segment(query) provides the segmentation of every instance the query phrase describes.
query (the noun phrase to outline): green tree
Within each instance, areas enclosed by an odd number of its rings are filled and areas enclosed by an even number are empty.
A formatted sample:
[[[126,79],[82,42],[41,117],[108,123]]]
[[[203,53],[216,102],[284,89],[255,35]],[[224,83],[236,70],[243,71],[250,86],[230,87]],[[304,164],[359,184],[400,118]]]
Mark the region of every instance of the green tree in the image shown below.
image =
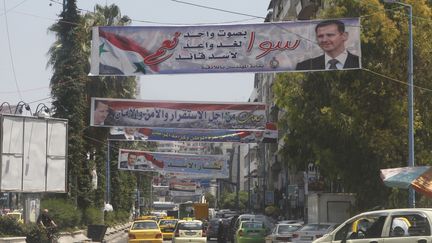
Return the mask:
[[[87,57],[81,47],[81,43],[85,42],[86,38],[79,24],[81,18],[77,11],[76,0],[71,0],[66,3],[64,11],[60,14],[60,20],[48,29],[55,34],[57,39],[49,51],[50,57],[48,65],[52,65],[53,75],[51,79],[51,94],[52,94],[55,117],[65,118],[69,120],[68,139],[68,190],[73,201],[80,207],[87,207],[90,203],[88,200],[91,188],[90,171],[86,158],[84,135],[85,123],[84,121],[86,109],[85,84],[88,79],[86,73]]]
[[[407,87],[404,83],[407,75],[407,17],[404,9],[393,5],[384,5],[377,0],[354,1],[350,0],[333,0],[327,9],[321,12],[319,18],[334,18],[363,16],[361,20],[362,62],[363,70],[349,71],[279,74],[274,87],[276,104],[286,112],[279,122],[280,127],[285,131],[282,155],[292,168],[304,170],[308,163],[312,162],[319,166],[321,172],[330,191],[336,183],[342,183],[346,191],[357,193],[358,209],[367,209],[378,205],[389,206],[388,197],[390,193],[397,195],[393,195],[392,206],[406,206],[406,200],[395,199],[399,196],[403,197],[407,194],[384,187],[379,175],[379,170],[383,168],[406,166],[408,150],[407,141]],[[414,13],[418,19],[414,21],[415,59],[415,74],[416,86],[429,87],[430,73],[425,71],[430,65],[431,46],[427,40],[431,37],[430,24],[431,7],[424,1],[405,1],[413,6]],[[431,160],[427,146],[430,142],[431,116],[429,111],[431,107],[430,93],[422,89],[416,89],[415,120],[416,140],[416,164],[424,164]],[[385,11],[384,7],[395,7],[390,11]],[[400,79],[402,82],[393,82]]]
[[[86,84],[86,100],[87,104],[86,117],[86,124],[89,125],[90,117],[90,107],[91,97],[128,98],[135,98],[137,91],[136,89],[137,85],[136,78],[132,77],[110,76],[105,77],[101,76],[91,76]],[[97,168],[98,184],[94,194],[95,205],[99,207],[103,207],[104,198],[106,191],[106,166],[107,156],[106,152],[108,148],[107,144],[107,140],[109,129],[105,128],[95,128],[91,127],[85,130],[86,142],[87,140],[86,148],[90,156],[90,162],[93,168]],[[118,6],[113,4],[108,6],[95,5],[94,12],[86,13],[83,17],[81,24],[87,40],[81,44],[82,48],[89,60],[91,47],[90,48],[92,27],[97,26],[122,26],[130,24],[130,19],[126,16],[122,15]],[[123,181],[120,176],[117,170],[117,157],[118,149],[128,144],[120,142],[111,142],[110,160],[111,184],[116,186],[111,186],[111,195],[117,195],[111,199],[129,200],[128,203],[114,202],[110,202],[115,206],[127,204],[130,205],[124,210],[128,211],[133,202],[132,196],[135,186],[130,183],[137,183],[134,179],[134,174],[123,174]],[[90,72],[90,63],[87,61],[86,72]]]
[[[208,192],[205,193],[205,198],[208,203],[210,208],[215,208],[216,204],[215,206],[216,201],[216,197],[212,194]]]
[[[224,192],[221,197],[220,208],[225,209],[229,209],[236,210],[236,193],[234,192],[235,193]],[[240,191],[239,194],[239,207],[240,211],[244,211],[246,210],[246,206],[248,202],[248,193],[244,191]]]
[[[51,81],[52,95],[54,100],[55,116],[69,119],[69,134],[68,149],[69,157],[68,172],[69,190],[71,198],[76,202],[80,209],[84,209],[91,207],[102,208],[106,191],[106,184],[107,138],[109,130],[105,128],[97,128],[89,127],[91,97],[134,98],[137,92],[137,85],[136,78],[130,77],[89,77],[90,63],[90,56],[91,30],[93,26],[116,25],[124,26],[130,23],[130,19],[126,16],[122,16],[119,8],[115,5],[104,6],[96,5],[95,11],[79,16],[76,6],[76,1],[67,1],[66,7],[62,14],[59,22],[51,26],[49,30],[56,34],[57,38],[49,50],[50,59],[48,65],[53,66],[54,74]],[[112,186],[110,193],[114,195],[112,204],[121,210],[129,211],[133,201],[133,193],[136,187],[135,173],[121,172],[117,171],[117,155],[119,147],[134,148],[148,148],[147,144],[111,142],[110,160],[111,182]],[[93,189],[91,185],[91,172],[96,169],[98,180],[97,188]]]

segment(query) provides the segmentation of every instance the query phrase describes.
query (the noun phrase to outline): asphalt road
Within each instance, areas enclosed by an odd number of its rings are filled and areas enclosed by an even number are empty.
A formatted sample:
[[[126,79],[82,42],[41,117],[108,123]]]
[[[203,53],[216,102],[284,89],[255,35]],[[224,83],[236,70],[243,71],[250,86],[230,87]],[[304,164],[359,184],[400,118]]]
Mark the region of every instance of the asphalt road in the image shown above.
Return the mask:
[[[105,241],[107,243],[127,243],[127,233],[124,233],[117,237],[116,238]],[[217,243],[217,241],[216,240],[213,240],[209,241],[206,242],[210,243]],[[171,242],[169,239],[168,241],[164,241],[164,243],[171,243]]]

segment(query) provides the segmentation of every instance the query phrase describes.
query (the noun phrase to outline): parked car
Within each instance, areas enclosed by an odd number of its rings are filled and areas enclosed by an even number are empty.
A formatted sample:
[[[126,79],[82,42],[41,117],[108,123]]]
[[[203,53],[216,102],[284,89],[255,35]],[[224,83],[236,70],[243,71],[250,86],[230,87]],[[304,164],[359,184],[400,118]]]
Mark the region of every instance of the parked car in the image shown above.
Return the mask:
[[[263,221],[242,221],[240,224],[239,228],[237,229],[234,242],[237,243],[264,243],[265,241],[265,237],[268,231]]]
[[[142,242],[161,243],[163,242],[162,235],[161,231],[156,221],[152,220],[138,220],[133,222],[129,229],[125,231],[128,233],[128,243],[137,243]]]
[[[326,234],[330,232],[336,228],[338,224],[334,223],[310,223],[312,224],[307,224],[303,226],[297,231],[293,234],[293,242],[300,243],[310,243]]]
[[[432,235],[431,231],[432,223],[432,209],[428,208],[424,209],[393,209],[374,211],[362,213],[347,220],[330,233],[313,242],[316,243],[329,243],[338,242],[361,243],[366,242],[387,243],[418,242],[427,243],[432,242]]]
[[[163,240],[171,240],[173,237],[176,225],[178,220],[176,219],[162,219],[160,220],[159,220],[158,224],[161,230],[163,236]]]
[[[206,233],[203,227],[204,227],[202,221],[198,220],[192,220],[188,219],[190,220],[179,220],[177,224],[174,236],[172,240],[173,243],[193,242],[196,243],[206,243],[207,241]]]
[[[302,225],[300,224],[277,224],[270,235],[266,236],[266,243],[285,242],[291,242],[292,240],[293,233],[302,227]]]

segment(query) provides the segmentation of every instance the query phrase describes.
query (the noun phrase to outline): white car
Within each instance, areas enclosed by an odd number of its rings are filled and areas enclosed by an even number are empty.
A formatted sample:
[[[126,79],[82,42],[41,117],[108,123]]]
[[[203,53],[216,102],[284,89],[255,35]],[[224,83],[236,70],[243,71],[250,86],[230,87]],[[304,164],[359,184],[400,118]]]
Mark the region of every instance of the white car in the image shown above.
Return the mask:
[[[426,209],[392,209],[366,212],[353,217],[343,223],[333,231],[319,239],[314,241],[314,243],[362,243],[366,242],[385,243],[400,243],[404,242],[421,243],[432,243],[431,225],[432,217],[432,209],[428,208]]]
[[[206,243],[207,239],[206,235],[202,221],[198,220],[179,220],[176,226],[172,240],[172,243],[181,243],[186,242],[191,243],[189,242],[200,243]]]
[[[266,243],[287,242],[291,242],[292,240],[293,232],[297,231],[298,229],[302,227],[302,225],[300,224],[290,224],[278,223],[274,228],[271,234],[267,236],[266,235],[265,241]]]
[[[292,242],[301,243],[310,243],[335,229],[337,225],[336,223],[312,223],[310,224],[306,224],[293,234]]]

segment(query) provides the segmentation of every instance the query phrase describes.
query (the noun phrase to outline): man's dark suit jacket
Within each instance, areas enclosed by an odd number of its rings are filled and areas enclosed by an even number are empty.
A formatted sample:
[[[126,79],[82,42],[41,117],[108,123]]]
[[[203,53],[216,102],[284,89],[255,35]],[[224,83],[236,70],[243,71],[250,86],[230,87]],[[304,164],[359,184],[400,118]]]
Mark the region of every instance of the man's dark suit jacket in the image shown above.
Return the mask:
[[[120,168],[128,168],[128,161],[121,161],[120,164]],[[137,169],[139,167],[136,165],[134,165],[134,169]]]
[[[297,70],[325,70],[325,57],[326,56],[322,55],[315,58],[308,59],[304,61],[297,64],[296,69]],[[352,68],[359,68],[359,57],[356,55],[352,54],[349,52],[343,68],[345,69]]]
[[[120,168],[128,168],[128,162],[126,161],[121,161],[120,164]]]

